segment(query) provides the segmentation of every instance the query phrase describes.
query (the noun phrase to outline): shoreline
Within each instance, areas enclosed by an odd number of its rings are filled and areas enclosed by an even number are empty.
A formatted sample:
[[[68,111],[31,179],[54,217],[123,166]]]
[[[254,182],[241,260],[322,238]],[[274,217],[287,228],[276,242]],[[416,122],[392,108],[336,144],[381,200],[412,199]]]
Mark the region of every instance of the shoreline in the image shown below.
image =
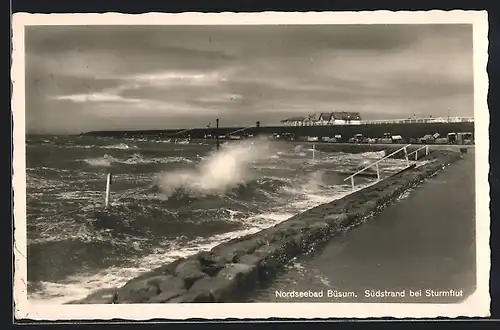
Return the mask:
[[[120,288],[101,289],[80,300],[70,302],[66,304],[155,303],[204,302],[237,302],[261,283],[271,281],[277,273],[281,271],[288,261],[298,255],[304,254],[326,242],[337,233],[358,225],[365,219],[375,214],[407,190],[412,188],[462,157],[459,151],[432,148],[430,154],[418,160],[431,161],[424,165],[403,170],[404,175],[400,172],[362,189],[353,192],[342,198],[320,205],[296,215],[272,227],[219,244],[208,251],[203,251],[186,258],[181,258],[152,270],[132,279]]]

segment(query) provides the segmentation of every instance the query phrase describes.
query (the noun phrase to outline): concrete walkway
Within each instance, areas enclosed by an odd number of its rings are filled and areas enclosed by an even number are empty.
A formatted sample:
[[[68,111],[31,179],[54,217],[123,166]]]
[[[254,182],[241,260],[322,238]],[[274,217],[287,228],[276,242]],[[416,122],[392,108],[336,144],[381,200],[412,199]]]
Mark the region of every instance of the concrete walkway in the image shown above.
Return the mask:
[[[363,224],[346,232],[343,236],[333,238],[326,247],[312,256],[300,259],[283,275],[269,287],[258,290],[249,300],[263,302],[287,301],[380,302],[429,302],[442,303],[459,301],[475,290],[475,209],[474,148],[469,148],[468,152],[463,160],[446,168],[436,176],[429,179],[406,196]],[[276,298],[276,291],[287,291],[323,291],[325,295],[321,298]],[[387,291],[396,292],[405,291],[405,297],[367,297],[366,289],[375,294]],[[440,297],[426,297],[426,290],[442,291],[453,292]],[[328,290],[332,293],[352,292],[350,297],[326,297]],[[422,292],[420,297],[409,297],[409,290]]]
[[[321,144],[329,145],[344,146],[360,145],[364,146],[387,147],[396,148],[400,148],[405,146],[410,143],[400,144],[395,143],[385,144],[378,143],[368,144],[364,144],[342,143],[332,143],[320,141],[316,142],[307,141],[305,142],[291,141],[296,143]],[[460,148],[474,149],[475,145],[461,145],[439,144],[429,144],[430,150],[450,150],[459,151]],[[425,146],[425,144],[411,144],[412,147],[417,148]]]

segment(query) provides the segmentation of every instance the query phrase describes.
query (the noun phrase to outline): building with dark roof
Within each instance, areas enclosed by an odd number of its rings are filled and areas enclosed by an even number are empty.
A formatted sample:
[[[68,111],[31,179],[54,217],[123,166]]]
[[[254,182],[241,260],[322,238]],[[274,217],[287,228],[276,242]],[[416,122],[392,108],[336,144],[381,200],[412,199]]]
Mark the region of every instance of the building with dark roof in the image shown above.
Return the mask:
[[[286,126],[305,126],[309,124],[310,122],[310,120],[306,117],[299,116],[297,117],[293,117],[282,120],[280,122]]]
[[[294,117],[286,119],[281,121],[281,123],[287,126],[302,126],[325,125],[361,125],[361,117],[359,112],[326,112],[320,114],[317,118],[305,117]]]

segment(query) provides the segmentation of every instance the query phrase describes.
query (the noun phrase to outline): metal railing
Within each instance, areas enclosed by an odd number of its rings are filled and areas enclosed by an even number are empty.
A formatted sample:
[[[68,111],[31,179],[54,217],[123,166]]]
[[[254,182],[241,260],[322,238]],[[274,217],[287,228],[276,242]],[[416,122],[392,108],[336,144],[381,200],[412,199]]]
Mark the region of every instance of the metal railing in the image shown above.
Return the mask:
[[[252,128],[256,127],[256,125],[252,125],[250,126],[238,129],[227,134],[229,136],[234,134],[235,133],[246,130]]]
[[[418,118],[396,119],[374,120],[362,120],[360,124],[379,124],[396,123],[394,124],[401,123],[457,123],[470,122],[474,122],[474,117],[429,117],[425,118]]]
[[[415,154],[415,161],[419,160],[418,159],[418,151],[423,150],[421,149],[425,149],[425,155],[428,155],[429,153],[429,147],[430,146],[426,145],[424,146],[423,146],[408,154],[408,156],[413,155],[411,154]]]
[[[167,135],[167,137],[172,137],[182,133],[190,131],[196,129],[194,128],[187,128],[189,129],[184,129],[171,134]]]
[[[381,180],[380,179],[380,171],[379,166],[378,164],[382,161],[398,153],[403,150],[404,150],[405,154],[405,159],[408,167],[409,165],[409,161],[407,149],[412,144],[408,144],[387,155],[380,159],[372,163],[344,179],[344,181],[351,180],[351,185],[354,192],[355,188],[354,177],[359,174],[365,171],[373,166],[376,166],[377,177],[377,181]]]

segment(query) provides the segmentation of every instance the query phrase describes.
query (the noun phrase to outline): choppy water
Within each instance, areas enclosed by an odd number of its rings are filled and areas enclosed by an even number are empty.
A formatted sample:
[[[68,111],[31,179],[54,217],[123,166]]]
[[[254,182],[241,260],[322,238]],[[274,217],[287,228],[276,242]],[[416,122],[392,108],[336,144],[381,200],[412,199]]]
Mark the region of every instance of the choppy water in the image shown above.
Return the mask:
[[[162,141],[111,139],[88,137],[39,136],[27,138],[27,220],[28,242],[28,295],[31,301],[60,303],[84,297],[93,290],[123,284],[132,277],[180,257],[210,248],[224,241],[269,227],[311,207],[342,197],[350,192],[351,187],[340,172],[353,169],[364,160],[373,160],[384,156],[383,152],[356,154],[313,152],[310,144],[299,145],[283,142],[236,142],[224,145],[220,152],[215,153],[213,144],[201,143],[179,144]],[[111,208],[106,212],[104,207],[106,176],[110,171],[113,175]],[[381,171],[389,173],[404,167],[405,163],[399,160],[386,160],[381,165]],[[373,179],[357,178],[358,188],[372,183]]]

